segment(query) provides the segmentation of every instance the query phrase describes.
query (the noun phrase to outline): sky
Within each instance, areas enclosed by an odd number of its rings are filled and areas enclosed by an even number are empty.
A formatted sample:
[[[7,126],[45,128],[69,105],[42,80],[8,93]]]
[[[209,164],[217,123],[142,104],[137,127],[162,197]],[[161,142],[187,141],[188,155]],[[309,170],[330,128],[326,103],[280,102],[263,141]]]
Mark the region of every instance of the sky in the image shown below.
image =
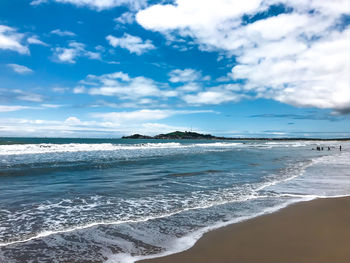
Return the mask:
[[[115,138],[136,133],[151,135],[179,130],[192,131],[230,137],[350,137],[350,2],[346,0],[246,0],[168,0],[155,1],[139,0],[1,0],[0,5],[0,136],[59,137],[96,137]]]

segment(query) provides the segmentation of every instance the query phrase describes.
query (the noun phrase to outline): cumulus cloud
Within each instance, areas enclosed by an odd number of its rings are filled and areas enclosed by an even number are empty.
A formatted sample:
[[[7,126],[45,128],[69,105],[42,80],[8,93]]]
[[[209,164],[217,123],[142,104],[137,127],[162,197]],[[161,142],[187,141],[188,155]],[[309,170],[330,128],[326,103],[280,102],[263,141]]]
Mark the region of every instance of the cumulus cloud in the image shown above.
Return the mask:
[[[136,21],[145,28],[163,33],[169,41],[180,38],[192,38],[202,51],[217,51],[235,57],[236,63],[233,67],[231,77],[234,81],[244,83],[244,92],[259,98],[267,98],[300,107],[330,108],[340,112],[347,112],[350,107],[350,62],[349,58],[350,46],[350,32],[349,27],[344,17],[350,14],[347,0],[338,0],[334,1],[318,0],[298,1],[276,0],[271,1],[255,0],[245,2],[233,0],[204,1],[188,0],[177,0],[172,4],[156,4],[138,12],[136,16]],[[188,96],[187,101],[209,102],[211,100],[225,102],[224,97],[219,94],[224,95],[226,90],[218,91],[207,91],[200,93],[198,98]],[[273,14],[269,11],[271,7],[277,5],[282,6],[281,12]]]
[[[43,101],[43,97],[42,95],[29,92],[22,91],[18,90],[16,90],[17,96],[15,97],[19,100],[27,101],[32,102],[41,102]]]
[[[46,108],[50,108],[55,109],[63,107],[65,105],[55,104],[42,104],[39,106]]]
[[[31,106],[15,105],[0,105],[0,112],[10,112],[24,110],[32,109],[33,110],[39,110],[45,108],[57,108],[62,107],[62,105],[46,104],[42,104],[39,106],[34,106],[36,107]]]
[[[132,24],[134,22],[135,18],[135,14],[131,12],[126,12],[124,13],[120,16],[119,17],[114,19],[115,22],[122,24]]]
[[[33,70],[25,66],[16,64],[7,64],[8,68],[9,67],[15,72],[19,74],[26,75],[24,74],[29,74],[33,72]]]
[[[169,81],[174,83],[181,82],[191,82],[199,80],[201,78],[201,74],[200,72],[193,69],[188,69],[190,68],[182,70],[180,69],[175,69],[170,72],[169,73]]]
[[[107,121],[115,122],[118,123],[130,121],[133,122],[141,122],[153,120],[160,120],[169,117],[172,113],[169,111],[143,109],[145,110],[141,110],[129,112],[120,112],[100,113],[96,113],[91,115],[96,118],[101,118]]]
[[[26,91],[18,89],[1,89],[0,87],[0,101],[4,101],[11,102],[18,100],[33,102],[39,102],[43,101],[43,96],[39,94],[28,91]]]
[[[184,101],[188,103],[188,104],[199,105],[214,104],[218,104],[230,102],[237,102],[244,98],[249,98],[249,96],[244,94],[240,93],[241,89],[239,86],[232,84],[226,84],[208,88],[195,94],[188,94],[183,97]]]
[[[73,64],[76,63],[76,58],[81,57],[85,57],[89,59],[99,60],[101,59],[101,55],[97,52],[87,51],[84,44],[77,42],[73,41],[75,42],[69,42],[68,47],[62,48],[63,47],[58,47],[54,49],[54,57],[56,61],[64,63],[69,63]]]
[[[120,47],[129,50],[130,53],[134,53],[138,55],[140,55],[150,50],[155,49],[155,47],[152,43],[152,41],[148,40],[143,41],[140,37],[129,35],[131,34],[124,33],[123,37],[118,38],[111,35],[108,35],[106,38],[110,45],[114,47]]]
[[[117,72],[98,76],[94,75],[89,75],[84,79],[73,89],[73,93],[78,94],[87,94],[95,96],[108,96],[116,99],[116,101],[109,102],[98,100],[92,107],[130,108],[143,107],[153,108],[156,106],[160,108],[169,108],[169,105],[166,105],[167,100],[170,99],[180,102],[182,106],[184,102],[190,106],[213,105],[230,102],[237,102],[243,99],[251,98],[250,96],[244,93],[242,86],[237,84],[226,84],[215,86],[205,86],[202,80],[202,75],[198,72],[192,69],[187,69],[183,70],[174,70],[168,73],[173,83],[183,85],[176,87],[172,87],[165,83],[160,83],[148,78],[141,76],[135,77],[131,77],[127,74],[122,72]],[[186,74],[190,72],[193,74]]]
[[[100,136],[119,137],[123,135],[129,135],[133,133],[139,133],[152,135],[177,130],[185,130],[190,127],[177,126],[173,126],[161,123],[151,121],[143,122],[135,122],[137,123],[129,122],[118,123],[111,121],[106,121],[97,116],[96,120],[84,121],[75,116],[69,116],[63,120],[23,119],[25,118],[0,119],[0,136],[11,134],[14,136],[26,136],[34,134],[37,136],[68,137],[98,137]],[[0,113],[2,108],[0,107]]]
[[[16,29],[5,25],[0,25],[0,49],[5,50],[9,50],[17,52],[21,54],[28,54],[30,53],[28,47],[25,46],[22,42],[23,42],[24,34],[20,33],[18,33]]]
[[[35,0],[31,2],[31,5],[38,5],[49,2],[54,2],[66,4],[70,4],[74,5],[78,7],[86,7],[100,11],[102,10],[109,9],[119,6],[127,6],[130,8],[138,10],[139,9],[145,6],[147,1],[145,0]]]
[[[70,31],[60,30],[61,29],[57,29],[53,30],[49,33],[63,37],[68,36],[72,37],[75,36],[76,36],[76,34]]]
[[[0,105],[0,112],[9,112],[21,110],[30,108],[31,107],[23,106],[7,105]]]
[[[122,123],[129,122],[138,123],[142,122],[149,121],[161,120],[169,117],[174,115],[185,114],[211,113],[214,111],[209,111],[187,110],[170,110],[148,109],[141,109],[143,110],[131,111],[119,112],[99,113],[95,113],[91,115],[96,118],[101,118],[106,121],[117,123]]]
[[[51,91],[58,93],[64,93],[70,89],[66,87],[55,87],[51,89],[53,90]]]
[[[141,76],[136,77],[132,78],[128,74],[121,72],[115,72],[115,73],[100,75],[102,76],[88,75],[81,83],[85,85],[79,85],[74,89],[74,93],[87,93],[91,95],[112,96],[116,97],[122,100],[139,100],[140,98],[151,97],[164,97],[164,98],[176,96],[178,94],[174,91],[169,89],[163,84],[157,83],[151,79]]]
[[[36,6],[34,5],[39,5],[45,3],[49,2],[47,1],[49,0],[33,0],[33,2],[32,0],[30,4]]]
[[[27,37],[27,42],[32,45],[37,45],[48,46],[48,44],[42,41],[36,36],[32,36],[28,38]]]
[[[64,120],[54,120],[32,119],[17,118],[9,119],[1,119],[1,125],[0,134],[12,134],[15,136],[23,136],[35,134],[37,136],[53,136],[68,137],[75,136],[80,137],[85,135],[90,136],[112,134],[116,132],[115,125],[114,126],[109,123],[98,122],[94,121],[82,121],[76,117],[72,116]]]

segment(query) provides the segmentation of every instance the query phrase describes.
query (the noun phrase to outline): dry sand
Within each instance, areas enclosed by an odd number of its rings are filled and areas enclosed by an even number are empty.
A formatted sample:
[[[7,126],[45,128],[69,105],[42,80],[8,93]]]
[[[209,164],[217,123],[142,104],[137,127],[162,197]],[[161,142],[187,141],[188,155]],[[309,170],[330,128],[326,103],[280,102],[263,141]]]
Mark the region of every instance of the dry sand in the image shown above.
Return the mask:
[[[193,247],[186,251],[164,257],[141,261],[137,263],[235,263],[350,263],[350,197],[318,199],[312,201],[297,203],[272,214],[265,215],[240,223],[231,225],[205,234]]]

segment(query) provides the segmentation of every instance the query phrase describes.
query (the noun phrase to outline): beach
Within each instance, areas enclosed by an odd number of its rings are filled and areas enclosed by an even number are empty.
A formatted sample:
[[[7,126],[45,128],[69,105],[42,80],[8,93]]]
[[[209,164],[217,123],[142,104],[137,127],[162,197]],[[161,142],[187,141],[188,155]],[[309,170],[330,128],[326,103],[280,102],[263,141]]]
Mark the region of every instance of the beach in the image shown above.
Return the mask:
[[[230,225],[207,233],[191,248],[183,252],[164,257],[140,261],[137,263],[172,263],[185,262],[198,263],[227,262],[234,263],[238,262],[263,263],[285,262],[314,263],[330,262],[337,263],[350,263],[350,197],[343,197],[339,198],[325,198],[294,204],[271,214],[268,214],[239,223]]]

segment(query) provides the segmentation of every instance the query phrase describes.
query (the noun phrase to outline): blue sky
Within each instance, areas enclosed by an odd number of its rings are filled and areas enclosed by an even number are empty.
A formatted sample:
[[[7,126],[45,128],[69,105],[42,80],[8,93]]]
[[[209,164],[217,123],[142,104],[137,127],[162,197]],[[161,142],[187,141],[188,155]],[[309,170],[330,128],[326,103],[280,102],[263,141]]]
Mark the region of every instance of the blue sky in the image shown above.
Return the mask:
[[[209,1],[189,0],[165,1],[127,0],[6,0],[0,3],[0,136],[97,137],[118,137],[131,133],[155,134],[179,130],[189,130],[227,136],[262,137],[350,137],[350,42],[350,8],[347,0],[327,1],[252,0],[248,1],[224,0]]]

